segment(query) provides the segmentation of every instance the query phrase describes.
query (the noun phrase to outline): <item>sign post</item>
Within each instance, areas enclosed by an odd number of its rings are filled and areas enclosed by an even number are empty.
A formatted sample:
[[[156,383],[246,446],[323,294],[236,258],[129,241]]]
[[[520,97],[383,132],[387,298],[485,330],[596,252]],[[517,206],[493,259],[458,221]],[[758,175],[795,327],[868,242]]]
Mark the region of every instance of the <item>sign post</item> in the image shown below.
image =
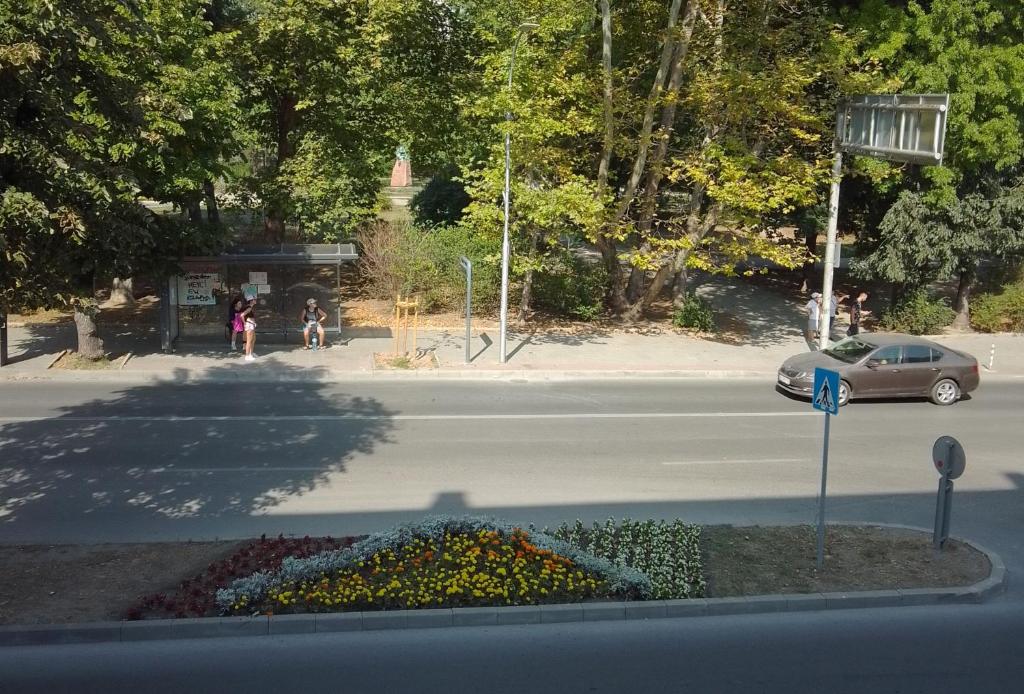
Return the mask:
[[[0,367],[5,366],[8,361],[8,336],[7,317],[6,313],[0,311]]]
[[[840,190],[844,152],[900,162],[908,162],[923,165],[942,165],[949,101],[949,94],[906,95],[898,94],[884,95],[852,95],[841,100],[837,109],[836,127],[833,145],[834,153],[831,181],[823,277],[819,348],[826,349],[831,331],[831,310],[834,267],[838,266],[837,232]]]
[[[839,373],[819,367],[815,369],[812,402],[813,408],[825,412],[821,481],[817,526],[817,540],[816,565],[818,569],[823,568],[825,531],[825,507],[827,483],[827,471],[830,435],[830,416],[838,414]]]
[[[948,436],[941,436],[934,442],[932,453],[932,458],[934,465],[941,475],[938,489],[933,540],[934,549],[940,552],[949,536],[949,530],[952,498],[954,486],[953,480],[961,476],[965,469],[966,459],[963,447],[955,438]]]
[[[472,263],[466,256],[460,256],[460,264],[466,275],[466,319],[465,356],[465,364],[471,363],[471,348],[470,344],[471,340],[471,308],[472,286]]]

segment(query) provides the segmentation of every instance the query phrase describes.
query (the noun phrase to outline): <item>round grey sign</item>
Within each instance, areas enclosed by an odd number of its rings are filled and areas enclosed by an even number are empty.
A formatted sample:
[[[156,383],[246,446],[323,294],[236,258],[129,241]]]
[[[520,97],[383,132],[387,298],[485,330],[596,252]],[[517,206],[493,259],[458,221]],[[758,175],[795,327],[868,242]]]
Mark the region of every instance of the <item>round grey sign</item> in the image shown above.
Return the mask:
[[[947,473],[949,479],[956,479],[961,476],[965,469],[966,459],[963,447],[956,439],[950,436],[941,436],[933,444],[932,459],[936,469],[941,473]]]

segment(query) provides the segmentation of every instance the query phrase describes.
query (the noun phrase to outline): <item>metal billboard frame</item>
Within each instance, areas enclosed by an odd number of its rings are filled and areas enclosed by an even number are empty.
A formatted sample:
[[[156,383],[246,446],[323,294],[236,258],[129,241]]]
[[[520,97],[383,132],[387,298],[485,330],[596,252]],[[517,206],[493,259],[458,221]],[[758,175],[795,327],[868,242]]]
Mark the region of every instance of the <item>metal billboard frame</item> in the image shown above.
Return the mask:
[[[841,99],[838,105],[829,204],[823,277],[822,303],[819,327],[818,347],[823,350],[828,346],[831,329],[830,305],[832,298],[840,190],[844,152],[901,162],[930,166],[942,165],[949,106],[949,94],[926,94],[914,95],[882,94],[878,95],[853,95]]]
[[[842,100],[837,111],[837,138],[840,148],[846,152],[895,161],[925,165],[942,165],[949,101],[949,94],[882,94],[878,95],[852,95]]]

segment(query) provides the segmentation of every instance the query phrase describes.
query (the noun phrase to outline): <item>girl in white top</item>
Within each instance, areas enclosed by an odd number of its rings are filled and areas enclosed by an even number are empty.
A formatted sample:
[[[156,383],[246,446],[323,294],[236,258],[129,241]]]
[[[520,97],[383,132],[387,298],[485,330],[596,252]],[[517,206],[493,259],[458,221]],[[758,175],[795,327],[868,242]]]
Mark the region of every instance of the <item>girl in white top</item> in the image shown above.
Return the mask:
[[[254,312],[256,303],[256,299],[254,298],[249,300],[246,307],[240,314],[244,324],[245,338],[245,344],[244,348],[245,356],[245,361],[253,361],[255,358],[253,351],[255,340],[256,321]]]

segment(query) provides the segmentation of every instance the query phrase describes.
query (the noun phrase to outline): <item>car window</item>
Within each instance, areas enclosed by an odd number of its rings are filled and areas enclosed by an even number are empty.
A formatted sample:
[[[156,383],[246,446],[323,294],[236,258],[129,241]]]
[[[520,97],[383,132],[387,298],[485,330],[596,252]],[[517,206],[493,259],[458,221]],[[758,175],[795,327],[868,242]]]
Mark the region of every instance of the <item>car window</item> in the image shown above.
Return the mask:
[[[889,346],[877,350],[871,357],[871,361],[884,365],[895,364],[899,362],[900,354],[900,346]]]
[[[822,351],[826,355],[847,363],[855,363],[871,352],[876,347],[851,337],[842,340],[831,347]]]
[[[933,350],[929,347],[925,345],[908,345],[903,347],[903,352],[902,363],[908,364],[921,363],[931,363]]]
[[[936,362],[943,358],[944,354],[942,351],[932,348],[931,351],[931,361]]]

